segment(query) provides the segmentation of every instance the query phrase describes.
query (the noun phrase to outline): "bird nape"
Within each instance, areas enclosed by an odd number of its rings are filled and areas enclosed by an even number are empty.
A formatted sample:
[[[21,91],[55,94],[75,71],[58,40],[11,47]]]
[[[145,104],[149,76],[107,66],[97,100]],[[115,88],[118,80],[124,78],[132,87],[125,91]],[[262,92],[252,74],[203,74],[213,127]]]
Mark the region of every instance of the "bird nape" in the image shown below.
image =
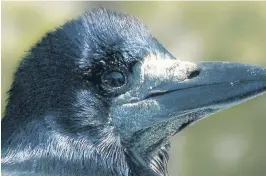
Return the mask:
[[[10,176],[103,176],[162,176],[167,175],[167,164],[170,146],[169,138],[191,124],[207,116],[263,93],[266,89],[266,69],[261,67],[235,63],[223,62],[202,62],[192,63],[178,60],[173,56],[151,35],[143,24],[133,17],[103,9],[94,9],[48,33],[25,56],[18,67],[9,94],[8,102],[2,123],[2,174]]]

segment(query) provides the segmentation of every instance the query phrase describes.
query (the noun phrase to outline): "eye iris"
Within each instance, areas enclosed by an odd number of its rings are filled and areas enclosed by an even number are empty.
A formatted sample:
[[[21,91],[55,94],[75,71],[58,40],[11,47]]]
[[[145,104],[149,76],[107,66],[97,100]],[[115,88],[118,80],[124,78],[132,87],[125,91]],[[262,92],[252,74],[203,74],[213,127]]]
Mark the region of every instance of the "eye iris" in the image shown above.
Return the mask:
[[[124,83],[125,85],[125,78],[123,74],[119,72],[115,71],[114,71],[112,72],[111,72],[107,74],[104,76],[104,80],[103,80],[105,84],[106,84],[113,87],[119,87],[123,85]]]

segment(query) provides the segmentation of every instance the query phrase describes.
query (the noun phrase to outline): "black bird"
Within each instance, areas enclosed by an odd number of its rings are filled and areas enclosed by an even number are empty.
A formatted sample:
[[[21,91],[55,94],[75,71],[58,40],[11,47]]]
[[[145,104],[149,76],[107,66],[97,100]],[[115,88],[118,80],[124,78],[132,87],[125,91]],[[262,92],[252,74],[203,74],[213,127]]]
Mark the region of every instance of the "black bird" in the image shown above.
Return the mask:
[[[168,154],[170,147],[169,138],[191,124],[204,117],[226,108],[230,107],[264,92],[266,88],[266,69],[261,67],[225,62],[204,62],[194,63],[177,60],[160,44],[136,18],[102,9],[94,9],[48,33],[29,51],[20,64],[14,76],[14,80],[11,87],[4,117],[2,121],[2,171],[4,175],[11,176],[145,176],[160,176],[167,175],[167,166]]]

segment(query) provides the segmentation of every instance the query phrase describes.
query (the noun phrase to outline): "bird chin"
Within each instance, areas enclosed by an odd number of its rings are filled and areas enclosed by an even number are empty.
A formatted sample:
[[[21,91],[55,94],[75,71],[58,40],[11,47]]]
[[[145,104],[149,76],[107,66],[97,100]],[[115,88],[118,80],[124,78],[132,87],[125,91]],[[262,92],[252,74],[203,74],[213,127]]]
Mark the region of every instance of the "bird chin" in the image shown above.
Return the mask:
[[[167,122],[168,124],[167,126],[172,128],[171,132],[170,132],[168,137],[171,137],[182,131],[186,128],[193,125],[197,122],[215,113],[221,109],[218,108],[203,108],[205,109],[201,109],[195,110],[191,112],[187,112],[177,117],[172,118]]]

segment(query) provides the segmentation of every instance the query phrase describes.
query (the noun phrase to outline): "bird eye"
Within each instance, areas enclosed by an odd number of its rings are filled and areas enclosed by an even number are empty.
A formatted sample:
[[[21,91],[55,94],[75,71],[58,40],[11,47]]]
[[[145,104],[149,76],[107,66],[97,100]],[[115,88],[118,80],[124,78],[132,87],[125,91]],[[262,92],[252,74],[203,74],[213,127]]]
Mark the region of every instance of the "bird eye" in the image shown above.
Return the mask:
[[[102,83],[110,87],[117,88],[122,86],[126,83],[126,79],[124,74],[122,72],[116,71],[112,71],[110,72],[104,73],[102,77]]]

